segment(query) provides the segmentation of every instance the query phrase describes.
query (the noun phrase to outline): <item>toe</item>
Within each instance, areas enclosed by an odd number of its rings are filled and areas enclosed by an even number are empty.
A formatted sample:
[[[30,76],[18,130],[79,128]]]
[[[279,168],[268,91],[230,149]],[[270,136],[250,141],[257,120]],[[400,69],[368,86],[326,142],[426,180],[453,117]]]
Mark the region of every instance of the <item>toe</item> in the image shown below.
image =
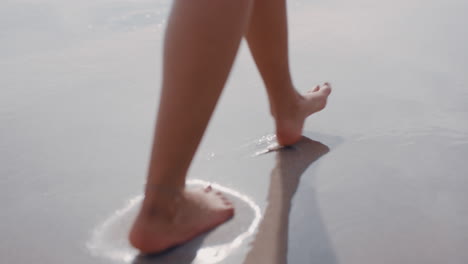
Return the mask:
[[[230,213],[230,215],[234,213],[234,206],[231,202],[227,201],[229,202],[224,202],[223,205],[228,212],[229,215]]]
[[[220,192],[216,192],[216,194],[220,200],[225,206],[232,207],[232,203],[225,195]]]
[[[213,186],[209,185],[204,189],[205,193],[206,191],[207,193],[212,191],[212,187]]]
[[[319,91],[320,87],[318,84],[315,88],[311,89],[306,92],[308,94],[313,93]]]
[[[329,94],[331,93],[331,86],[327,81],[323,86],[321,90],[323,92],[328,95]]]

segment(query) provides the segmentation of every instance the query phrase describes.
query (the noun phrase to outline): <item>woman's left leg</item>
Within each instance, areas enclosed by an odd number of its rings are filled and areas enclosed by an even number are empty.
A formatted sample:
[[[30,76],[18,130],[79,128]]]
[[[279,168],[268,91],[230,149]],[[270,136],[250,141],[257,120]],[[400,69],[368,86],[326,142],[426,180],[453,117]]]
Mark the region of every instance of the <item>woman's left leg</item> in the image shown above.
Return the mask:
[[[224,86],[249,20],[252,0],[175,0],[170,17],[165,38],[162,91],[144,200],[142,207],[132,228],[129,238],[132,245],[144,253],[154,253],[185,242],[202,233],[228,220],[234,213],[232,206],[224,197],[210,188],[195,190],[185,190],[186,174]]]

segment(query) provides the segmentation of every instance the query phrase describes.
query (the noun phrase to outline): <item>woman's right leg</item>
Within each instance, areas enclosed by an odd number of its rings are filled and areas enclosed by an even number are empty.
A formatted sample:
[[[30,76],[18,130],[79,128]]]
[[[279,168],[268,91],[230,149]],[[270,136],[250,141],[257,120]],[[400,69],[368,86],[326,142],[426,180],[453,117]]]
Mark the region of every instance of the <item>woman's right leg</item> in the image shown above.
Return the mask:
[[[247,32],[246,37],[248,44],[257,66],[267,89],[271,111],[276,123],[276,131],[278,142],[283,145],[288,145],[296,143],[301,138],[303,124],[306,118],[310,115],[325,108],[327,98],[331,91],[330,87],[327,83],[321,87],[318,86],[304,95],[297,94],[292,82],[289,68],[288,47],[288,38],[286,4],[286,0],[255,0],[250,21]]]
[[[170,17],[165,37],[162,92],[144,200],[140,211],[130,233],[130,242],[143,253],[158,252],[186,241],[228,220],[233,214],[232,205],[221,195],[210,189],[188,190],[184,188],[187,171],[205,130],[226,81],[241,40],[245,32],[251,12],[252,0],[175,0]]]

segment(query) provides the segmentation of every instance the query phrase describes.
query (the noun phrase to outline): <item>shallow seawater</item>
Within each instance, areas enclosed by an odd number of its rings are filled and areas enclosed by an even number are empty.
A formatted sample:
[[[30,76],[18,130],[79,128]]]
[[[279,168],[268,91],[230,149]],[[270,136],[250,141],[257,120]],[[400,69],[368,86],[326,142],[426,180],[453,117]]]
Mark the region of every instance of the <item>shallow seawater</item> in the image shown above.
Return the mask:
[[[166,0],[111,0],[101,1],[16,0],[0,2],[0,205],[2,209],[0,225],[0,262],[35,263],[149,263],[320,263],[324,264],[383,263],[468,263],[468,229],[468,59],[467,2],[457,0],[439,1],[403,0],[380,2],[365,0],[349,3],[345,1],[289,1],[291,67],[296,87],[302,91],[328,80],[334,88],[326,110],[308,119],[303,140],[291,148],[278,148],[275,144],[274,130],[263,85],[244,42],[219,105],[189,173],[191,181],[217,183],[227,191],[231,190],[239,212],[234,221],[166,255],[142,259],[126,244],[125,233],[137,208],[143,188],[161,80],[162,39],[171,2]],[[205,250],[228,244],[256,222],[254,230],[227,254]],[[211,259],[202,259],[203,252]]]

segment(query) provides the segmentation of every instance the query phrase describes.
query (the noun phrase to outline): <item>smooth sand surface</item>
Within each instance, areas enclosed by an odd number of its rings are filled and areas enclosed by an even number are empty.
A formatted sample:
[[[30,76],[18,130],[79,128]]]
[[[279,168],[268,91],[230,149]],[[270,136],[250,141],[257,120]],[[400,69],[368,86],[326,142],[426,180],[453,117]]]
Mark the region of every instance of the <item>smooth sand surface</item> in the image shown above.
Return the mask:
[[[225,91],[190,171],[191,184],[214,182],[226,191],[237,206],[237,216],[227,224],[176,249],[156,256],[139,256],[128,245],[124,236],[141,199],[161,79],[161,43],[170,1],[115,0],[94,1],[17,0],[0,3],[0,216],[0,263],[198,263],[245,263],[395,264],[435,263],[468,264],[468,61],[467,2],[458,0],[360,1],[289,1],[291,64],[296,85],[302,91],[328,80],[335,87],[326,110],[308,119],[303,140],[292,148],[268,151],[274,142],[273,127],[263,86],[244,42]]]

